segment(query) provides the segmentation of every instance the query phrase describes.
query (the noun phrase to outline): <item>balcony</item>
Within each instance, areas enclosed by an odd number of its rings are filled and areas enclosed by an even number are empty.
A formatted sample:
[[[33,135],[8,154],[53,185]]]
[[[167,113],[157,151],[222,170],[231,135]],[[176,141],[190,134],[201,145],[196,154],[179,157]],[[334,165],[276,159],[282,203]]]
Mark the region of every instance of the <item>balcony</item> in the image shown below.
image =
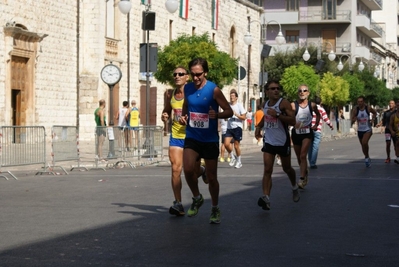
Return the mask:
[[[356,18],[356,27],[370,38],[381,38],[383,35],[383,31],[382,27],[375,22],[371,20],[371,19],[364,15],[357,15]]]
[[[118,40],[106,37],[105,40],[105,50],[106,58],[113,59],[117,58],[118,56]]]
[[[336,24],[339,23],[351,23],[351,11],[349,10],[338,10],[334,13],[330,14],[325,12],[321,10],[317,11],[312,11],[308,10],[310,11],[303,11],[299,13],[299,23],[302,24],[316,24],[323,23],[321,24],[332,23]]]
[[[266,22],[267,21],[271,21],[273,20],[278,22],[282,25],[289,24],[298,24],[298,13],[300,12],[282,11],[276,11],[270,12],[270,9],[269,12],[265,12],[264,14]]]
[[[383,1],[381,0],[360,0],[361,2],[371,10],[373,11],[374,10],[382,10],[383,5]]]
[[[281,52],[285,53],[286,52],[292,51],[298,48],[298,43],[285,43],[287,44],[277,45],[278,44],[272,45],[272,47],[271,51],[269,55],[270,56],[274,56],[276,53]]]
[[[358,46],[356,47],[355,48],[354,55],[358,55],[360,57],[365,61],[368,62],[370,59],[370,49],[368,47],[362,46]]]

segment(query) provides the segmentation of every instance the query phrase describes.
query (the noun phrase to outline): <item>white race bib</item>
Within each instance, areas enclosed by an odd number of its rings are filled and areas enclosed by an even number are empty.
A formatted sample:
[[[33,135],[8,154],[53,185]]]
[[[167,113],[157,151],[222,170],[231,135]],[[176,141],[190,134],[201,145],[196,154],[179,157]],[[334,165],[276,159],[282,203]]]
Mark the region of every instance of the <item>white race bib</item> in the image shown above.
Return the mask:
[[[277,118],[271,116],[265,115],[264,118],[264,124],[265,128],[278,128]]]
[[[209,115],[205,113],[190,112],[189,125],[193,128],[200,128],[205,129],[209,128]]]
[[[297,134],[306,134],[310,133],[310,128],[308,125],[307,127],[303,127],[296,129],[295,130]]]

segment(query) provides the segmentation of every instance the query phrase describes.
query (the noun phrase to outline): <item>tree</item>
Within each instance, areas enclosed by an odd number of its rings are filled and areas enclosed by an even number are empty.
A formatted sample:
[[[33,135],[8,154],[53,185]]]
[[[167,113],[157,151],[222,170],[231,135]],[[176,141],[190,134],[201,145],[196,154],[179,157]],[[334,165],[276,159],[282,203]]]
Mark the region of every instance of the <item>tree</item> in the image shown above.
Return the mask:
[[[299,85],[303,84],[307,84],[310,91],[310,96],[316,96],[318,89],[318,85],[320,78],[314,71],[312,67],[304,65],[303,63],[299,63],[299,65],[290,67],[286,69],[283,74],[280,82],[284,89],[284,93],[289,100],[293,100],[297,98],[297,90]]]
[[[349,83],[345,80],[339,76],[334,76],[332,73],[328,72],[324,74],[322,79],[320,83],[320,96],[324,104],[331,107],[334,106],[341,106],[347,103],[349,99]]]
[[[348,100],[352,103],[356,103],[359,96],[364,95],[364,89],[365,83],[360,80],[359,80],[358,76],[354,75],[349,74],[351,73],[346,72],[342,77],[342,79],[343,79],[349,83],[349,98]]]
[[[367,70],[365,70],[362,72],[357,74],[361,80],[365,82],[365,87],[364,94],[366,102],[367,103],[371,105],[385,106],[389,101],[392,97],[392,91],[386,88],[385,83],[381,80],[378,79],[374,77],[373,73]]]
[[[399,100],[399,87],[396,87],[392,89],[392,98],[395,102]]]
[[[207,60],[209,68],[208,79],[214,82],[221,88],[225,85],[231,84],[238,74],[238,63],[236,59],[232,58],[226,53],[218,50],[217,46],[214,42],[210,40],[208,33],[201,35],[195,35],[191,36],[184,34],[172,41],[167,46],[159,48],[158,53],[158,69],[154,76],[160,82],[173,86],[174,82],[172,74],[176,67],[181,66],[188,68],[188,64],[192,59],[201,57]]]

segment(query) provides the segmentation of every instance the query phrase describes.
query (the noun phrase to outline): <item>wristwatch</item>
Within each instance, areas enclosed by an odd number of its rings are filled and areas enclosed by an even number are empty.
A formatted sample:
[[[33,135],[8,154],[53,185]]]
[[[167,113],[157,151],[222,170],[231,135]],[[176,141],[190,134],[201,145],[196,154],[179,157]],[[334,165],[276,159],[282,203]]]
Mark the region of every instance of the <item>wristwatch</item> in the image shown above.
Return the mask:
[[[280,114],[278,111],[276,114],[276,118],[279,118]]]

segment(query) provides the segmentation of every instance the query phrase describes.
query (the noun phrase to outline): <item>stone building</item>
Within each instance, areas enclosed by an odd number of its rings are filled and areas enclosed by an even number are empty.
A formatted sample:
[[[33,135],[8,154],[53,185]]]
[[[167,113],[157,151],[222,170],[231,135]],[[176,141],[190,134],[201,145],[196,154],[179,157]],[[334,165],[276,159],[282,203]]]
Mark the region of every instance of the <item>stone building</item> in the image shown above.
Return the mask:
[[[145,111],[146,99],[146,75],[139,72],[140,56],[140,43],[147,43],[146,31],[141,30],[142,12],[147,8],[156,13],[155,30],[149,33],[149,42],[164,46],[182,33],[191,34],[200,34],[208,32],[220,49],[239,59],[240,65],[247,66],[250,58],[252,70],[260,70],[260,56],[256,56],[261,47],[259,33],[260,24],[251,26],[255,42],[249,48],[243,41],[249,21],[258,20],[264,9],[246,0],[224,0],[178,1],[180,5],[189,3],[183,15],[178,11],[172,14],[165,9],[165,1],[155,1],[150,5],[142,0],[131,0],[132,8],[126,16],[118,10],[119,0],[101,0],[95,1],[79,0],[73,1],[26,0],[18,1],[0,0],[0,64],[0,124],[14,126],[45,126],[48,137],[52,125],[79,126],[80,140],[94,140],[94,113],[100,99],[107,100],[108,120],[111,113],[115,115],[123,100],[136,99],[142,115]],[[150,125],[162,125],[160,116],[163,106],[163,97],[167,86],[151,79],[150,88]],[[254,99],[259,97],[253,89],[253,85],[258,83],[258,71],[252,71],[247,77],[223,89],[226,94],[232,88],[243,88],[240,92],[241,100],[246,99],[245,107],[248,107],[248,99]],[[122,80],[113,88],[113,111],[110,111],[110,90],[100,77],[100,70],[111,62],[122,70]],[[214,13],[213,7],[217,7],[218,13]],[[251,53],[256,55],[249,57]]]

